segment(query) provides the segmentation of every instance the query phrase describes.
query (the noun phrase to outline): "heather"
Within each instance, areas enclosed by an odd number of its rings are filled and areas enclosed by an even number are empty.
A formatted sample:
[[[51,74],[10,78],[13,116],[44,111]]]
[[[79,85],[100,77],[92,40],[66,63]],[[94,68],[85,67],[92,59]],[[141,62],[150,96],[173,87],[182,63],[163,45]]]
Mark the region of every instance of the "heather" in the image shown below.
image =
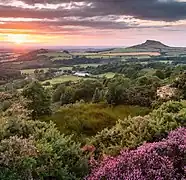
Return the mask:
[[[103,161],[97,162],[92,160],[92,167],[91,174],[85,179],[90,180],[99,180],[104,179],[111,180],[115,179],[136,180],[150,180],[154,179],[163,180],[165,179],[170,180],[172,179],[177,180],[184,180],[186,177],[186,168],[185,170],[186,162],[186,128],[180,128],[176,130],[171,132],[170,132],[167,138],[159,142],[150,143],[146,143],[134,150],[129,150],[123,149],[118,156],[114,157],[110,156],[105,157]]]

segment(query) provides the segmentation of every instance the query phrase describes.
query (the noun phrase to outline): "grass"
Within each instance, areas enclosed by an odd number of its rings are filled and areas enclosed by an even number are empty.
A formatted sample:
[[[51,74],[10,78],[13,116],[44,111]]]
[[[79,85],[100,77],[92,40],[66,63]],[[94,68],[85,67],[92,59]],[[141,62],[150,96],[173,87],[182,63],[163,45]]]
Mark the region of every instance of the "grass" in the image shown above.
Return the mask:
[[[113,78],[115,75],[115,73],[109,72],[107,73],[106,73],[98,75],[100,77]]]
[[[43,84],[47,82],[50,82],[51,85],[65,82],[70,81],[77,81],[83,78],[71,75],[64,75],[62,76],[56,77],[50,80],[47,80],[43,82]]]
[[[75,56],[95,56],[101,54],[99,53],[93,53],[79,52],[74,52],[76,53],[71,53]]]
[[[61,67],[58,69],[63,70],[72,70],[72,66],[67,66],[69,67]]]
[[[94,135],[105,128],[110,128],[115,125],[116,121],[119,119],[124,119],[130,115],[131,116],[145,115],[149,113],[150,110],[147,108],[136,106],[128,106],[122,105],[113,107],[106,104],[73,104],[75,105],[64,106],[60,108],[57,112],[52,115],[52,117],[43,119],[46,121],[50,121],[51,120],[56,123],[57,126],[61,133],[68,134],[74,134],[74,138],[77,140],[81,141],[81,142],[85,140],[84,138],[89,137]]]
[[[142,52],[140,51],[139,53],[137,49],[128,49],[122,48],[118,48],[111,51],[108,51],[96,53],[73,53],[73,55],[86,56],[88,58],[116,58],[120,57],[127,58],[135,57],[136,58],[147,58],[151,56],[157,56],[161,54],[158,52],[154,52],[148,51]]]
[[[96,56],[90,55],[92,56],[85,56],[88,58],[93,58],[91,59],[96,58],[107,59],[115,57],[113,56],[112,56],[100,54],[101,55],[94,55]]]
[[[144,53],[149,52],[147,53],[155,52],[154,49],[148,48],[150,49],[146,49],[134,48],[116,48],[110,51],[106,51],[101,53],[137,53],[137,52],[141,53],[141,52],[143,53],[146,52]]]
[[[105,55],[101,53],[86,53],[83,52],[79,53],[73,53],[74,56],[81,56],[79,57],[84,56],[88,58],[101,58],[102,59],[109,58],[111,57],[107,54]]]
[[[158,56],[161,54],[158,52],[126,52],[120,53],[122,52],[118,53],[120,52],[113,53],[115,52],[111,52],[107,54],[103,54],[103,57],[105,55],[109,56],[107,55],[112,56],[149,56],[147,55],[152,56]]]
[[[91,80],[96,78],[92,77],[88,77],[90,78],[85,77],[81,77],[70,75],[61,75],[63,76],[56,77],[52,79],[48,80],[42,82],[42,84],[45,84],[46,82],[50,82],[50,86],[48,87],[51,87],[51,85],[62,83],[69,81],[74,81],[74,82],[82,79],[86,79],[84,80],[91,79]]]
[[[129,58],[133,57],[137,58],[141,58],[153,56],[157,56],[161,54],[159,52],[155,52],[146,50],[130,49],[121,48],[117,48],[111,51],[107,51],[95,53],[77,52],[70,54],[62,52],[52,52],[40,54],[38,55],[44,55],[50,57],[52,61],[59,60],[63,60],[72,59],[74,55],[75,56],[84,56],[88,58],[99,58],[103,59],[116,58]]]
[[[167,63],[172,63],[172,61],[168,60],[161,60],[156,62]]]
[[[56,57],[52,58],[52,61],[61,60],[65,60],[72,59],[72,57],[64,56],[62,57]]]

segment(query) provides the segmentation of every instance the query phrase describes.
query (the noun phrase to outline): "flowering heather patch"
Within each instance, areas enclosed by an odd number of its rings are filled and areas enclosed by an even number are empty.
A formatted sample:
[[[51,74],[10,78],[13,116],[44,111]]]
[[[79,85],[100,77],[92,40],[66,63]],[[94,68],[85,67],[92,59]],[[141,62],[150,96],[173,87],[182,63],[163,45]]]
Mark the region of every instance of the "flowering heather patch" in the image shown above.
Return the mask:
[[[186,166],[186,128],[181,128],[176,130],[169,133],[168,137],[160,142],[151,143],[147,143],[141,146],[135,150],[122,150],[120,154],[116,157],[108,157],[103,160],[100,164],[93,168],[91,174],[85,180],[118,180],[122,179],[125,180],[182,180],[186,179],[186,172],[185,168]]]

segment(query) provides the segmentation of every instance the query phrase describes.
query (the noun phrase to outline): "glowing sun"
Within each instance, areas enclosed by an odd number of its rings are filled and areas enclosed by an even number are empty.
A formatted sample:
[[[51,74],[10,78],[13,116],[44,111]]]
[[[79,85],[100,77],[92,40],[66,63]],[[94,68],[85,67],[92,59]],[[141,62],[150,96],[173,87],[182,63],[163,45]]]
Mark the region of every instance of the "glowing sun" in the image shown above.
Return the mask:
[[[19,34],[10,34],[7,36],[7,40],[10,42],[14,43],[18,45],[23,44],[27,42],[28,42],[27,35]]]

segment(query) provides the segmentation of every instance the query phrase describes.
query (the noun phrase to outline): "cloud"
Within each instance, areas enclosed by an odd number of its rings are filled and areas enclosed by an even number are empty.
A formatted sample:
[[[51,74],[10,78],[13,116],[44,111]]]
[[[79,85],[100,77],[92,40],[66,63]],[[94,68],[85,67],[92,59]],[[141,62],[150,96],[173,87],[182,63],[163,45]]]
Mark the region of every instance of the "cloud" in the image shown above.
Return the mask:
[[[143,19],[165,21],[173,21],[186,19],[186,1],[176,0],[74,0],[76,1],[66,0],[62,1],[58,0],[54,1],[48,0],[32,0],[12,1],[15,2],[11,5],[11,1],[4,0],[0,0],[0,4],[5,6],[0,7],[1,13],[0,17],[7,17],[8,15],[7,10],[8,12],[7,6],[8,6],[12,6],[8,9],[13,11],[9,15],[9,16],[18,17],[22,17],[45,18],[56,18],[70,16],[92,17],[95,16],[120,15],[127,15],[135,17],[139,19]],[[10,3],[4,3],[8,1]]]
[[[61,35],[59,34],[70,35],[87,34],[91,35],[100,34],[109,34],[113,29],[112,33],[117,30],[119,31],[131,29],[158,28],[174,27],[175,31],[179,30],[180,26],[182,31],[186,26],[186,0],[0,0],[0,32],[8,33],[17,31],[34,34],[36,33],[41,34],[54,34]]]

